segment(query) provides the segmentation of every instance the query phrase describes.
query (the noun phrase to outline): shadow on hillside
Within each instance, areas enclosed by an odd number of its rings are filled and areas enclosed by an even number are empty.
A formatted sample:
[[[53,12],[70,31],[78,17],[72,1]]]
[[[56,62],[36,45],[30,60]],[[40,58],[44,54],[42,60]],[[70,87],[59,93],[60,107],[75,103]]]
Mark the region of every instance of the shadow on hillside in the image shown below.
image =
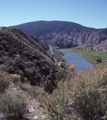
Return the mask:
[[[22,120],[31,120],[27,118],[21,118],[23,119],[19,119]],[[0,120],[9,120],[5,118],[1,118],[0,116]]]

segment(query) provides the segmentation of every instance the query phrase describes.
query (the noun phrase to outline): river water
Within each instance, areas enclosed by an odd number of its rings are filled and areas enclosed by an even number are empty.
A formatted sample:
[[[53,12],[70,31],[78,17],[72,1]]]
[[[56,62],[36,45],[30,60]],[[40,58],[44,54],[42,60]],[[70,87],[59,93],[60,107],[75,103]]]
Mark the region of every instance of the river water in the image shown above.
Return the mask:
[[[71,51],[68,51],[64,49],[60,49],[60,51],[64,53],[64,56],[63,56],[68,64],[70,65],[75,64],[76,65],[75,69],[76,68],[75,72],[78,73],[78,71],[83,70],[85,70],[86,67],[92,68],[93,66],[94,65],[85,60],[85,58],[79,55],[75,52]]]

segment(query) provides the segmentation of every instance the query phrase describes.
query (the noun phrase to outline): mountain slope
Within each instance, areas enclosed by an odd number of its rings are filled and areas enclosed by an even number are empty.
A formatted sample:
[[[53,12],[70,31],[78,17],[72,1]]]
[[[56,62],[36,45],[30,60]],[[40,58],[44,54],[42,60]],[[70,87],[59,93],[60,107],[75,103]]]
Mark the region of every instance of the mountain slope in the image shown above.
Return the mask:
[[[99,30],[95,30],[90,32],[77,33],[74,33],[68,34],[60,32],[61,33],[51,33],[41,36],[40,35],[40,39],[47,40],[47,41],[51,39],[52,40],[59,46],[63,48],[65,47],[80,46],[100,46],[105,47],[107,45],[107,29],[103,29]],[[104,32],[105,30],[106,32]]]
[[[32,22],[19,25],[13,26],[11,27],[15,28],[22,29],[28,33],[32,35],[39,36],[40,36],[51,33],[57,33],[61,32],[66,33],[68,34],[72,32],[77,33],[79,33],[87,31],[87,32],[90,31],[95,30],[92,28],[88,28],[78,24],[72,22],[60,21],[35,21],[37,22]]]
[[[51,41],[55,43],[61,47],[65,47],[80,46],[84,45],[87,46],[95,45],[93,46],[102,45],[102,46],[106,44],[103,44],[102,42],[107,40],[107,29],[97,29],[85,27],[81,25],[75,23],[62,21],[35,21],[37,22],[32,22],[19,25],[11,27],[16,28],[22,29],[28,33],[28,34],[32,35],[37,36],[41,39],[47,41]]]
[[[2,68],[3,69],[11,74],[17,74],[21,76],[22,81],[31,81],[29,82],[33,85],[44,85],[46,91],[50,91],[55,87],[55,83],[56,75],[62,72],[61,68],[56,65],[55,64],[49,57],[48,52],[47,54],[46,49],[48,49],[48,46],[42,41],[37,38],[34,37],[29,35],[25,32],[22,30],[10,28],[2,28],[2,29],[0,32],[0,65]]]

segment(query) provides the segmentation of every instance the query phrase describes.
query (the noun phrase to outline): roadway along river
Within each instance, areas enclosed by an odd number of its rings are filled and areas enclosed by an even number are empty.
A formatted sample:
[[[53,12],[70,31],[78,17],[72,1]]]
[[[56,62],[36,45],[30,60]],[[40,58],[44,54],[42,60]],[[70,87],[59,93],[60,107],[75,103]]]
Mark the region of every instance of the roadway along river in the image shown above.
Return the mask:
[[[79,55],[75,52],[71,51],[68,51],[64,49],[60,49],[60,51],[64,53],[64,56],[63,56],[68,64],[70,65],[74,64],[77,66],[75,68],[77,69],[75,71],[76,73],[81,70],[85,70],[85,66],[86,67],[92,68],[93,66],[94,65],[85,60],[85,58]]]

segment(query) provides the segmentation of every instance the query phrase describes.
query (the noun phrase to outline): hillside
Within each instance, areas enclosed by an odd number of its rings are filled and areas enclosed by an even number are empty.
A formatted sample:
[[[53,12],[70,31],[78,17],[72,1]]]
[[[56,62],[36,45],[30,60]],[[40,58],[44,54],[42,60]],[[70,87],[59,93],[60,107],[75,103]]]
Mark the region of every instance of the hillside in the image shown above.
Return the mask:
[[[90,28],[83,26],[82,25],[71,22],[61,21],[35,21],[37,22],[33,22],[25,23],[20,25],[12,26],[11,27],[15,28],[22,29],[28,33],[28,34],[32,35],[37,36],[42,40],[44,40],[48,42],[48,44],[50,40],[51,41],[55,44],[52,45],[58,44],[57,45],[63,48],[68,47],[68,48],[74,46],[100,46],[105,47],[107,44],[107,29],[98,29]]]
[[[21,76],[22,83],[23,82],[31,81],[29,82],[33,85],[43,85],[45,88],[45,90],[51,92],[55,86],[56,83],[55,82],[56,76],[62,72],[63,70],[54,63],[51,59],[46,50],[49,49],[46,43],[42,41],[35,37],[29,35],[25,32],[22,30],[10,28],[2,28],[2,30],[0,32],[0,67],[7,72],[11,74],[17,74]]]
[[[79,120],[77,119],[84,120],[103,120],[107,119],[107,67],[103,68],[98,66],[98,67],[91,69],[86,67],[85,71],[81,71],[77,74],[71,73],[64,69],[55,64],[54,61],[52,61],[47,52],[48,47],[45,42],[42,41],[35,37],[29,35],[25,32],[23,30],[11,28],[2,28],[0,31],[0,120],[66,120]]]

